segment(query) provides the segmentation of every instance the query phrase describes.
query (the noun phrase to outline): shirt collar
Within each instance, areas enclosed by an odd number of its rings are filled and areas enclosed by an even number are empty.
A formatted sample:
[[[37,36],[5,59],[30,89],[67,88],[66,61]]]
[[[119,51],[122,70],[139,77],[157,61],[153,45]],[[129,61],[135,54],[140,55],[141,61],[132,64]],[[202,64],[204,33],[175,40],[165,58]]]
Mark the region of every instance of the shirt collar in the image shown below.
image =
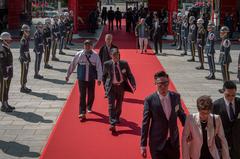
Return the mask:
[[[169,91],[166,96],[162,96],[159,92],[158,90],[157,93],[159,96],[161,100],[165,98],[169,98]]]
[[[224,97],[225,104],[228,106],[229,106],[230,102]],[[233,106],[234,104],[235,106],[235,100],[234,100],[231,102]]]

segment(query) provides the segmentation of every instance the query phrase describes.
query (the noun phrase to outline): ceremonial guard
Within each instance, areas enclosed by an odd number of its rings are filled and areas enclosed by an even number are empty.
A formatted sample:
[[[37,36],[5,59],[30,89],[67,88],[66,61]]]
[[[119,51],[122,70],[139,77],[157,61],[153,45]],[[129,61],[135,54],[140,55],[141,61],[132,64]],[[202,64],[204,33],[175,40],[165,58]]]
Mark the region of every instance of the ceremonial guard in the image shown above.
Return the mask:
[[[45,62],[44,68],[50,69],[53,67],[48,64],[49,62],[50,53],[51,49],[52,42],[51,37],[52,36],[51,33],[51,19],[49,18],[48,17],[45,21],[45,26],[43,30],[44,47],[44,64]]]
[[[70,21],[70,39],[68,44],[71,45],[75,45],[72,43],[73,35],[74,23],[74,19],[73,12],[71,9],[69,17]]]
[[[182,45],[181,32],[182,17],[182,13],[178,13],[177,16],[176,30],[177,42],[177,50],[181,50],[182,49]]]
[[[187,61],[191,62],[195,61],[195,50],[196,36],[197,28],[194,22],[195,22],[195,18],[194,16],[190,16],[189,19],[189,30],[188,39],[191,52],[191,54],[192,58]]]
[[[197,43],[198,53],[200,65],[199,67],[196,67],[196,69],[204,69],[204,53],[203,53],[205,42],[205,36],[206,32],[203,25],[204,24],[204,20],[201,18],[197,20],[197,28],[198,26],[197,35]]]
[[[214,45],[215,41],[215,37],[214,30],[215,26],[214,23],[210,22],[209,23],[207,29],[208,30],[208,34],[206,42],[205,52],[207,56],[208,60],[210,74],[209,72],[209,75],[205,78],[210,80],[212,79],[215,79],[215,70],[216,72],[215,65],[215,59],[214,61],[215,50]]]
[[[220,36],[222,40],[221,44],[220,49],[219,64],[221,65],[221,70],[223,78],[224,83],[225,82],[229,80],[230,80],[229,67],[229,65],[232,61],[230,53],[231,45],[231,43],[229,39],[229,33],[230,31],[228,27],[227,26],[223,26],[222,28],[221,26],[220,32]],[[223,90],[221,89],[218,91],[223,92]]]
[[[10,49],[10,43],[12,39],[10,34],[7,32],[3,32],[0,36],[0,44],[1,42],[0,49],[0,88],[0,97],[2,105],[1,107],[1,111],[6,112],[11,112],[16,108],[11,106],[8,103],[8,97],[11,80],[13,76],[13,58],[12,53]]]
[[[43,39],[43,24],[40,22],[38,22],[36,29],[37,29],[35,33],[34,34],[34,51],[36,56],[35,61],[35,73],[34,78],[37,79],[42,79],[43,77],[43,76],[39,74],[41,63],[42,57],[43,51],[44,53],[43,42],[44,42]]]
[[[187,55],[187,50],[188,46],[187,48],[188,42],[188,38],[187,40],[188,34],[188,22],[187,17],[188,16],[184,15],[182,20],[183,20],[182,24],[181,25],[181,37],[183,45],[184,52],[181,54],[182,56]]]
[[[20,92],[26,93],[30,93],[31,91],[32,90],[26,87],[28,71],[29,69],[29,64],[31,60],[30,55],[29,47],[30,35],[30,27],[28,25],[24,24],[23,25],[21,29],[22,35],[22,37],[20,41],[20,55],[19,60],[21,64],[21,80],[20,78],[21,87]]]
[[[177,40],[177,27],[176,29],[177,23],[177,13],[175,12],[173,12],[172,21],[172,25],[173,37],[173,41],[174,43],[170,46],[176,46]]]
[[[60,33],[58,21],[58,16],[55,16],[53,17],[54,21],[52,28],[52,36],[53,40],[52,53],[52,61],[60,61],[58,60],[60,59],[56,58],[56,54],[57,46],[59,43],[60,37]]]
[[[60,17],[59,27],[60,35],[60,41],[59,50],[59,54],[64,55],[66,54],[62,51],[63,49],[64,42],[65,40],[64,41],[66,34],[66,28],[65,24],[64,20],[65,22],[65,18],[64,14],[61,14]]]
[[[71,22],[70,17],[68,12],[65,12],[64,14],[65,18],[64,23],[65,21],[66,33],[66,40],[65,44],[64,49],[70,49],[70,48],[66,46],[69,44],[70,38],[71,26]]]

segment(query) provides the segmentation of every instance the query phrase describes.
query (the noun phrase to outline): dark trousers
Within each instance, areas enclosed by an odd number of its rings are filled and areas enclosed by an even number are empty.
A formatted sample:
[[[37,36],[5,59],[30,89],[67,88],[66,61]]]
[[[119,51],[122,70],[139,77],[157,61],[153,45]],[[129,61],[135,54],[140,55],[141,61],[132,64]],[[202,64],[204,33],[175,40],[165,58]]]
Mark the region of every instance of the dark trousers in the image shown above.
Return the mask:
[[[127,20],[126,21],[126,32],[131,32],[131,21]],[[135,29],[135,28],[134,27],[134,29]]]
[[[239,78],[240,80],[240,55],[239,53],[238,60],[238,73],[237,78]]]
[[[192,59],[195,59],[195,41],[189,41],[190,48],[191,52]]]
[[[109,115],[109,122],[111,125],[115,125],[116,123],[116,121],[118,121],[120,117],[122,110],[122,104],[124,96],[124,89],[123,85],[118,85],[120,86],[114,85],[112,85],[111,89],[108,95]]]
[[[160,49],[160,53],[162,53],[162,38],[161,37],[159,38],[153,38],[154,42],[154,45],[155,53],[158,54],[158,51]],[[158,49],[158,48],[159,48],[159,49]]]
[[[215,63],[214,58],[214,54],[209,54],[208,56],[207,54],[209,67],[210,74],[214,74],[216,70],[215,69]],[[211,55],[211,56],[210,57],[210,55]]]
[[[204,66],[204,55],[203,51],[204,47],[202,44],[200,44],[199,43],[197,49],[198,47],[198,49],[199,63],[200,61],[201,66]],[[200,45],[201,45],[201,47],[199,46]]]
[[[65,39],[65,37],[63,36],[61,36],[60,41],[59,48],[59,52],[62,52]]]
[[[49,40],[47,44],[44,45],[44,50],[45,48],[44,55],[44,63],[47,64],[48,64],[50,55],[51,47],[51,40]]]
[[[29,62],[24,63],[26,62],[21,62],[21,80],[20,78],[21,87],[24,87],[27,82],[27,78],[29,66]]]
[[[230,80],[229,68],[229,64],[224,65],[222,64],[221,65],[221,69],[224,83],[225,82],[227,81]]]
[[[55,58],[56,56],[56,51],[58,43],[58,38],[53,38],[53,42],[52,51],[52,58]]]
[[[38,75],[39,73],[41,64],[42,56],[43,53],[42,52],[39,54],[35,53],[36,57],[35,62],[35,75]]]
[[[70,36],[70,30],[68,30],[66,34],[66,39],[64,47],[65,49],[69,43],[70,39],[71,34]]]
[[[9,78],[6,80],[4,80],[3,77],[0,77],[0,96],[1,102],[8,101],[9,88],[11,83],[11,79],[13,78]]]
[[[118,31],[118,27],[121,31],[121,19],[116,19],[116,27]]]
[[[157,150],[151,150],[150,148],[150,154],[151,152],[152,159],[179,159],[180,157],[180,152],[179,148],[173,147],[170,141],[171,140],[167,140],[165,145],[163,149],[159,151]]]
[[[186,37],[183,37],[182,39],[183,45],[184,53],[188,53],[187,52],[188,46],[187,48],[188,41]]]
[[[181,36],[178,32],[177,37],[177,49],[182,49],[182,41]]]
[[[86,114],[86,108],[87,106],[88,110],[91,110],[92,109],[93,101],[94,103],[95,93],[95,80],[91,81],[86,81],[78,80],[79,89],[80,93],[80,103],[79,114]],[[86,103],[86,100],[86,94],[88,98]]]
[[[69,35],[70,33],[69,38],[69,43],[67,44],[72,44],[73,34],[73,29],[71,29]]]
[[[108,20],[108,30],[112,30],[113,32],[113,20]]]

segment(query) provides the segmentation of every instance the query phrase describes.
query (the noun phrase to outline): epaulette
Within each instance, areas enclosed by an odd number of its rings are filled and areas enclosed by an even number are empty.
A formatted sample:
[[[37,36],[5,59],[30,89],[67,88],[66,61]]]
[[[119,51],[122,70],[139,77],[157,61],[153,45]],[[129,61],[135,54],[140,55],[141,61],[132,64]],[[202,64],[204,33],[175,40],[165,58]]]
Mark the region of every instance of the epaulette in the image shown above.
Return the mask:
[[[215,34],[214,33],[210,33],[208,37],[210,41],[211,40],[214,40],[215,38]]]
[[[231,43],[229,39],[226,39],[224,40],[222,45],[226,48],[229,48],[231,45]]]

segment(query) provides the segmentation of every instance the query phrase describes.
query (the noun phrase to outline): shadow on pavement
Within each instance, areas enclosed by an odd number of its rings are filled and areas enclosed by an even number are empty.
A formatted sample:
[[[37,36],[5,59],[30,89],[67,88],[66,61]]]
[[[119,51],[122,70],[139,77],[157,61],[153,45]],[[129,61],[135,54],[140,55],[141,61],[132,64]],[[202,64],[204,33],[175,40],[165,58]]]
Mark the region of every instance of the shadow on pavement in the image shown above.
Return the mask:
[[[46,93],[31,92],[28,94],[31,95],[42,98],[44,100],[57,100],[64,101],[67,99],[65,98],[59,98],[55,95],[50,94]]]
[[[36,152],[32,152],[30,151],[30,147],[26,145],[21,144],[13,141],[8,142],[0,140],[0,149],[2,149],[2,151],[6,154],[17,157],[28,157],[35,158],[40,156],[40,154]]]
[[[53,79],[44,78],[41,80],[46,81],[57,84],[64,85],[64,84],[69,85],[74,84],[72,83],[67,83],[65,80]]]
[[[35,123],[40,123],[38,122],[45,123],[53,123],[53,121],[51,120],[44,119],[42,116],[31,112],[24,112],[14,111],[10,113],[6,113],[9,115],[16,116],[14,117],[20,118],[28,122]]]

